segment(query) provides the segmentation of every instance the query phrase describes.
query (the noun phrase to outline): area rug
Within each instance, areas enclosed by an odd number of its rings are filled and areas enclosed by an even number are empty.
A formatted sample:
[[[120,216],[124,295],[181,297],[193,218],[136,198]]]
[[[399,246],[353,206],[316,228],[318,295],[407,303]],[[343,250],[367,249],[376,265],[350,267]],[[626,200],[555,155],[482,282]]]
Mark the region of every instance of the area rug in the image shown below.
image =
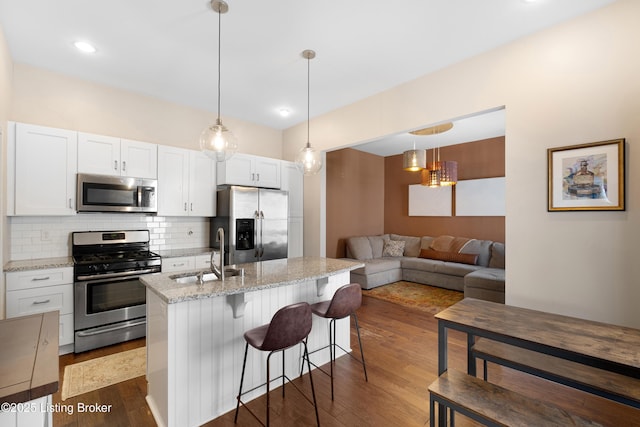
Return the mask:
[[[145,375],[146,371],[146,347],[142,347],[135,349],[126,351],[66,366],[64,372],[61,396],[62,400],[125,381],[134,378]]]
[[[435,314],[456,303],[464,298],[463,292],[456,291],[405,281],[400,281],[390,284],[381,286],[368,290],[363,291],[363,295],[391,302],[423,311]]]

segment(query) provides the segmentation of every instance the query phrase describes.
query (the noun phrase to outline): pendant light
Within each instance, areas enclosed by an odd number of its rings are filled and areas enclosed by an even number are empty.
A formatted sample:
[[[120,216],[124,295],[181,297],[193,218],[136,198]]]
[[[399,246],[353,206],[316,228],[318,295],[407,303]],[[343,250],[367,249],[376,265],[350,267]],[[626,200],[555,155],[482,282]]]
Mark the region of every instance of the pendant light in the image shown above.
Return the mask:
[[[305,175],[314,175],[318,173],[322,167],[322,154],[311,147],[309,136],[310,120],[310,60],[316,57],[314,50],[303,50],[302,55],[307,61],[307,114],[307,144],[299,152],[295,159],[295,163],[298,169]]]
[[[408,150],[403,153],[403,169],[407,171],[413,172],[420,171],[426,169],[427,165],[426,158],[426,150],[422,149],[415,149],[415,141],[412,150]]]
[[[227,127],[223,125],[220,114],[221,72],[221,15],[228,11],[228,4],[222,0],[211,0],[210,4],[212,8],[218,15],[218,73],[217,92],[218,96],[217,105],[217,118],[214,125],[209,126],[201,133],[200,140],[200,148],[207,156],[220,162],[228,159],[237,151],[237,143],[236,138],[233,134]]]

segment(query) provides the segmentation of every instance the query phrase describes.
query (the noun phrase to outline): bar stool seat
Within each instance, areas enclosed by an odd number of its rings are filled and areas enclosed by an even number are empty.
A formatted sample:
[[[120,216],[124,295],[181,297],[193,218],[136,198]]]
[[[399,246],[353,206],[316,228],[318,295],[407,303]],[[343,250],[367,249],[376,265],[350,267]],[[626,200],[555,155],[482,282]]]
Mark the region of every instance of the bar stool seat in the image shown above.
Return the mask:
[[[269,323],[252,329],[245,332],[244,337],[246,342],[242,372],[239,391],[237,397],[237,403],[234,421],[236,424],[240,405],[244,406],[261,424],[265,425],[250,409],[241,399],[243,395],[266,385],[267,408],[266,413],[266,426],[269,426],[270,417],[269,412],[270,404],[269,389],[271,381],[282,378],[282,396],[285,397],[285,379],[309,401],[314,406],[317,424],[319,426],[319,419],[318,410],[309,361],[306,340],[311,330],[312,322],[312,313],[309,304],[304,302],[284,306],[276,312]],[[313,402],[285,375],[285,350],[298,344],[304,344],[303,362],[307,359]],[[267,377],[266,382],[250,390],[242,392],[249,345],[260,351],[268,351],[266,366]],[[272,380],[270,376],[270,357],[276,352],[282,352],[282,374]]]
[[[322,372],[331,377],[331,393],[332,401],[334,398],[334,378],[333,369],[336,357],[336,346],[362,364],[364,372],[365,380],[368,382],[365,362],[356,310],[361,306],[362,300],[362,292],[359,283],[352,283],[343,286],[336,290],[331,300],[316,303],[311,305],[311,309],[314,315],[324,318],[330,319],[329,326],[329,344],[321,348],[311,351],[310,354],[329,348],[330,352],[330,372],[328,373],[308,360],[307,354],[307,361],[312,364]],[[349,352],[336,343],[336,325],[334,321],[353,316],[355,323],[360,351],[361,359],[359,360]],[[304,368],[304,358],[301,370],[301,375]]]

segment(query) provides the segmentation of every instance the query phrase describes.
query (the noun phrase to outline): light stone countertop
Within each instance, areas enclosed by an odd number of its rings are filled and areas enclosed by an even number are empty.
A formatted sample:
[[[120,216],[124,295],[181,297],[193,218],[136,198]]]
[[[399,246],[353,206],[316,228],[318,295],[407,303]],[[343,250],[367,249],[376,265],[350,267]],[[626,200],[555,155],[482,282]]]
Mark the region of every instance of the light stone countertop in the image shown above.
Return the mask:
[[[226,277],[224,281],[215,280],[205,282],[202,286],[195,283],[185,284],[179,284],[170,277],[187,275],[182,272],[159,273],[141,276],[140,280],[153,292],[159,296],[164,302],[171,304],[191,300],[238,294],[315,280],[350,271],[364,266],[362,262],[337,259],[314,257],[301,257],[264,261],[253,263],[240,264],[224,267],[244,268],[244,277],[238,276]],[[207,272],[209,270],[198,270]]]
[[[13,272],[45,269],[71,267],[74,266],[73,258],[70,256],[66,257],[43,258],[24,260],[15,260],[7,262],[3,267],[3,272]],[[188,248],[186,249],[177,249],[157,251],[163,258],[167,258],[189,256],[194,256],[206,254],[210,254],[214,249],[210,248]]]
[[[58,257],[54,258],[45,258],[26,260],[20,260],[10,261],[5,264],[3,268],[3,272],[13,272],[35,270],[56,268],[73,267],[74,263],[72,257]]]

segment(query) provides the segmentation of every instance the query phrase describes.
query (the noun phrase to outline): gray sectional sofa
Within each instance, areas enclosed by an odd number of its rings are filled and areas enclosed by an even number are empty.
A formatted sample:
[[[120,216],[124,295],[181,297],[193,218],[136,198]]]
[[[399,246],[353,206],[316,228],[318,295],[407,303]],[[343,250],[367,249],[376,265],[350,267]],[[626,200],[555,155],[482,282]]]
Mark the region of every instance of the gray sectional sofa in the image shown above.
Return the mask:
[[[419,237],[390,234],[352,237],[345,240],[347,257],[364,262],[365,266],[351,272],[351,281],[360,284],[364,290],[402,280],[446,288],[464,292],[465,297],[469,297],[504,303],[505,271],[505,244],[492,241],[449,236],[432,237],[428,236]]]

